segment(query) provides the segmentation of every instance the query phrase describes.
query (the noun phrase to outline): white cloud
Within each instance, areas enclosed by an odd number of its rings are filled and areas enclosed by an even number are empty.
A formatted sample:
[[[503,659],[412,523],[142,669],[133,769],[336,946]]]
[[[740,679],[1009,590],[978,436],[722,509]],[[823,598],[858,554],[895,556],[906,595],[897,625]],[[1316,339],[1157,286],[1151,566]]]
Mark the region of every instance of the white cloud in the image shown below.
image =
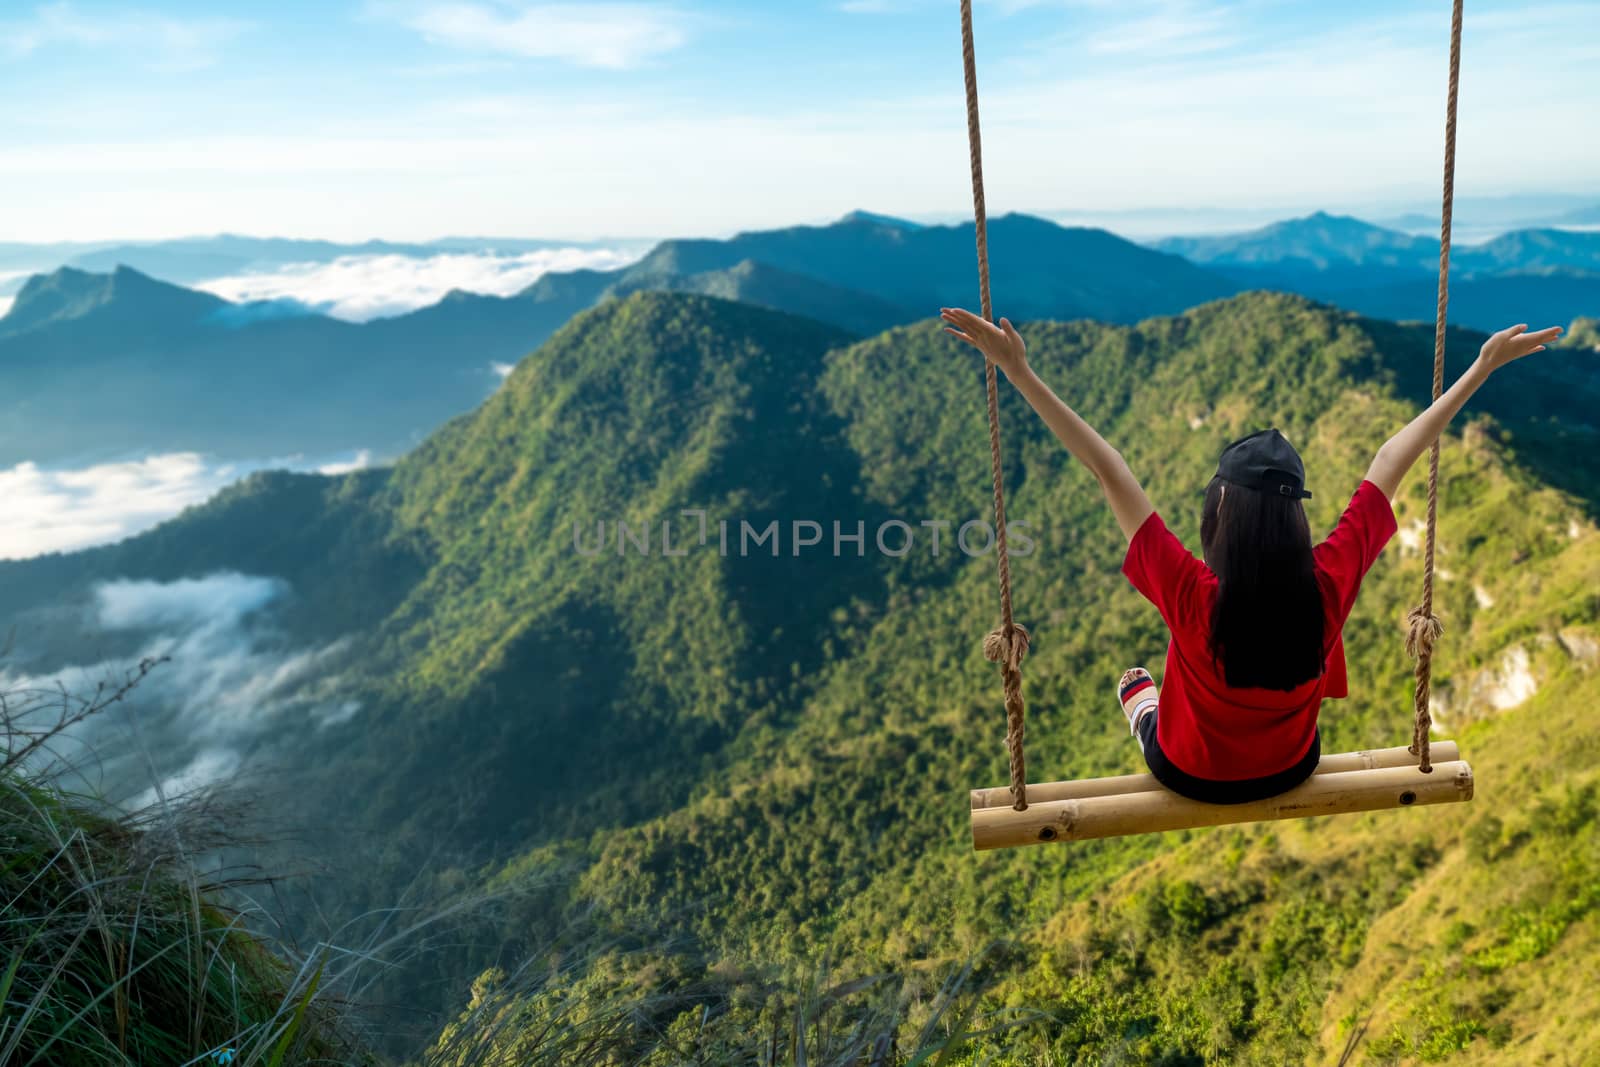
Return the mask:
[[[15,294],[22,286],[26,278],[37,272],[33,268],[23,270],[0,270],[0,319],[3,319],[10,310],[15,301]],[[54,263],[40,262],[39,267],[47,270],[53,268]]]
[[[29,17],[0,23],[0,53],[17,60],[47,48],[59,46],[119,50],[147,67],[165,70],[194,70],[216,63],[221,47],[251,28],[249,22],[223,17],[179,18],[143,11],[86,10],[66,1],[38,5]]]
[[[26,558],[49,552],[65,552],[115,541],[149,529],[192,505],[200,504],[224,487],[254,470],[286,468],[341,473],[370,465],[373,456],[365,451],[340,459],[289,457],[254,462],[216,463],[197,453],[170,453],[73,469],[45,469],[30,461],[0,471],[0,498],[6,505],[0,512],[0,559]]]
[[[452,290],[507,296],[526,288],[546,272],[582,269],[613,269],[637,260],[637,252],[608,249],[557,248],[514,255],[475,253],[443,254],[426,258],[397,255],[361,255],[341,257],[329,263],[290,264],[268,272],[237,275],[202,282],[194,286],[235,302],[289,300],[353,322],[398,314],[434,303]]]
[[[98,585],[94,591],[96,619],[102,628],[114,630],[152,627],[194,629],[238,626],[243,619],[281,597],[288,587],[281,580],[223,572],[200,578],[183,579],[167,583],[148,581],[114,580]]]
[[[0,471],[0,497],[7,505],[0,513],[0,558],[22,558],[52,551],[65,551],[116,540],[151,526],[190,505],[199,503],[236,477],[238,471],[232,465],[210,466],[196,453],[175,453],[72,470],[46,470],[29,461]]]
[[[494,362],[491,365],[491,370],[502,380],[508,378],[515,369],[515,365],[510,363]]]
[[[324,464],[316,468],[318,473],[326,475],[339,475],[365,469],[372,465],[372,452],[364,449],[359,451],[349,460],[337,461]]]
[[[170,798],[229,779],[238,769],[242,761],[241,753],[231,749],[219,747],[200,750],[179,772],[164,777],[159,788],[153,786],[129,801],[128,808],[138,810],[157,802],[158,798]]]
[[[54,755],[80,765],[87,759],[102,774],[99,785],[112,797],[131,797],[135,807],[155,800],[152,772],[166,793],[194,788],[234,775],[245,762],[244,754],[267,748],[277,735],[303,736],[305,726],[318,727],[349,720],[360,708],[341,687],[340,669],[351,646],[346,639],[310,648],[286,648],[269,609],[291,594],[288,584],[278,578],[227,572],[176,581],[114,580],[93,589],[80,647],[91,647],[105,635],[134,632],[140,642],[130,653],[41,675],[15,674],[0,668],[0,686],[9,692],[50,690],[59,685],[72,693],[89,693],[103,680],[120,678],[129,665],[145,657],[167,657],[118,710],[87,721],[54,747]]]
[[[606,2],[584,3],[514,3],[503,0],[496,2],[432,2],[398,5],[391,3],[372,4],[373,12],[391,15],[432,42],[462,49],[514,55],[527,58],[560,60],[582,66],[616,69],[634,67],[644,60],[677,49],[688,40],[687,17],[675,8],[649,3]]]

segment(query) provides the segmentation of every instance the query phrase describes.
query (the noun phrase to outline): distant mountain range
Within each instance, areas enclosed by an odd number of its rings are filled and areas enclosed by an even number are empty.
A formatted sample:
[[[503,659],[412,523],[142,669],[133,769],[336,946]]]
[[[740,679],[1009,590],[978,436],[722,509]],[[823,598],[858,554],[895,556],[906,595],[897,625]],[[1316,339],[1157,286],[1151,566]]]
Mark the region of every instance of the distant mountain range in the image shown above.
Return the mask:
[[[1314,275],[1340,269],[1416,271],[1428,267],[1429,240],[1346,217],[1319,212],[1304,218],[1282,221],[1254,230],[1210,236],[1174,237],[1155,242],[1155,248],[1181,255],[1197,263],[1221,268],[1235,275],[1248,277],[1251,271],[1266,271],[1283,278],[1297,272]],[[1437,260],[1437,241],[1430,243]]]
[[[370,241],[349,243],[305,239],[269,238],[224,234],[212,236],[143,242],[76,242],[49,244],[0,242],[0,272],[28,271],[47,272],[61,265],[105,273],[123,265],[170,282],[188,285],[229,275],[266,270],[290,264],[325,263],[346,256],[395,255],[426,257],[449,253],[492,253],[512,255],[552,248],[589,248],[646,247],[653,242],[638,238],[620,238],[585,241],[515,238],[448,237],[425,242]]]
[[[162,282],[125,267],[103,276],[67,268],[29,280],[0,324],[0,462],[84,462],[169,450],[196,450],[233,458],[329,453],[369,442],[396,448],[482,400],[497,380],[489,364],[461,359],[450,332],[362,327],[320,316],[262,316],[216,297]]]
[[[1559,226],[1583,226],[1587,227],[1600,226],[1600,204],[1596,204],[1572,210],[1561,215],[1556,221]]]
[[[125,266],[103,275],[65,268],[27,280],[0,326],[0,463],[96,459],[138,450],[195,449],[235,459],[368,448],[380,455],[396,455],[442,422],[481,403],[497,382],[494,365],[514,363],[586,308],[641,290],[671,290],[717,296],[797,314],[861,335],[933,316],[942,303],[977,304],[973,226],[925,226],[857,213],[830,225],[744,233],[727,240],[669,240],[626,268],[551,273],[509,298],[453,291],[438,303],[412,313],[357,325],[275,304],[236,305],[155,279]],[[990,223],[994,286],[1013,318],[1091,318],[1124,323],[1189,307],[1236,291],[1236,283],[1185,261],[1097,230],[1063,227],[1029,216],[1007,215]]]
[[[421,241],[372,240],[353,242],[221,234],[209,236],[142,241],[121,240],[38,243],[0,241],[0,296],[16,291],[16,273],[47,273],[62,265],[101,273],[123,265],[174,283],[190,285],[228,275],[264,271],[290,264],[324,263],[346,256],[392,255],[427,257],[447,253],[486,253],[510,255],[556,248],[644,250],[656,243],[653,239],[624,236],[603,237],[590,240],[460,236]],[[1569,197],[1457,198],[1457,240],[1476,234],[1497,234],[1531,229],[1600,227],[1600,203]],[[1249,212],[1192,208],[1111,212],[1053,211],[1043,213],[1049,218],[1129,235],[1200,231],[1230,233],[1252,225],[1256,216]],[[1376,217],[1377,225],[1401,236],[1438,230],[1437,216],[1420,211]],[[924,224],[866,211],[853,211],[840,220],[873,222],[904,229],[921,229]],[[1170,238],[1173,250],[1191,238]],[[1311,219],[1337,217],[1319,213]]]
[[[232,304],[121,264],[103,275],[69,267],[28,279],[0,326],[0,464],[79,461],[154,450],[193,449],[232,459],[369,449],[381,457],[397,454],[448,419],[479,404],[499,382],[495,367],[514,363],[587,308],[643,290],[699,293],[795,314],[862,336],[931,317],[940,304],[978,306],[973,225],[927,225],[856,211],[832,224],[740,233],[728,239],[667,239],[625,268],[547,273],[521,292],[505,297],[453,291],[437,303],[397,317],[353,325],[285,303]],[[1032,216],[1011,213],[990,220],[989,241],[996,311],[1017,320],[1086,319],[1128,324],[1253,289],[1286,290],[1388,320],[1432,320],[1438,242],[1348,218],[1320,213],[1239,234],[1169,239],[1146,248],[1099,229],[1063,226]],[[1484,330],[1515,321],[1562,323],[1600,312],[1600,233],[1542,229],[1510,232],[1488,242],[1454,248],[1451,322]],[[477,241],[345,246],[319,242],[226,237],[148,246],[148,255],[184,271],[236,269],[240,263],[357,251],[409,254]],[[128,250],[101,248],[77,256],[94,263]]]
[[[1153,245],[1223,274],[1243,286],[1296,292],[1377,317],[1401,320],[1431,320],[1435,308],[1439,247],[1437,238],[1415,236],[1348,217],[1318,213],[1241,233],[1204,237],[1168,238]],[[1529,229],[1509,232],[1481,244],[1452,245],[1450,319],[1486,331],[1518,320],[1565,324],[1578,315],[1600,311],[1600,232]]]
[[[1583,226],[1600,224],[1600,202],[1591,195],[1534,194],[1481,197],[1459,195],[1455,198],[1453,215],[1458,233],[1495,233],[1530,228]],[[1394,228],[1437,233],[1439,222],[1437,201],[1422,209],[1413,209],[1390,215],[1371,216],[1378,224]]]
[[[1432,273],[1437,269],[1439,245],[1437,238],[1418,236],[1368,223],[1356,218],[1319,212],[1307,217],[1283,221],[1255,230],[1208,237],[1175,237],[1156,242],[1155,247],[1238,276],[1258,269],[1282,278],[1297,273],[1325,275],[1346,271],[1362,271],[1360,280],[1368,285],[1376,279],[1371,272]],[[1463,276],[1568,270],[1600,272],[1600,233],[1546,228],[1510,231],[1484,243],[1452,245],[1452,271]]]

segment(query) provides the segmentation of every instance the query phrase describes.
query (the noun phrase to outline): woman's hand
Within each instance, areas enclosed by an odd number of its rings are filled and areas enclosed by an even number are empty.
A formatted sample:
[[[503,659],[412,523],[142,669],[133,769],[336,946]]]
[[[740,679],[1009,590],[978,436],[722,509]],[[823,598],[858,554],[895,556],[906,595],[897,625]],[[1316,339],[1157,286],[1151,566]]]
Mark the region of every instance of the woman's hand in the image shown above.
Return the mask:
[[[1025,345],[1022,339],[1006,318],[1001,318],[998,327],[979,316],[960,308],[941,308],[941,317],[948,325],[943,329],[982,351],[988,360],[1004,371],[1013,380],[1027,368]]]
[[[1495,333],[1485,342],[1480,351],[1480,358],[1491,372],[1521,357],[1544,350],[1547,343],[1552,341],[1563,332],[1561,327],[1552,327],[1533,333],[1527,333],[1527,324],[1518,324]]]

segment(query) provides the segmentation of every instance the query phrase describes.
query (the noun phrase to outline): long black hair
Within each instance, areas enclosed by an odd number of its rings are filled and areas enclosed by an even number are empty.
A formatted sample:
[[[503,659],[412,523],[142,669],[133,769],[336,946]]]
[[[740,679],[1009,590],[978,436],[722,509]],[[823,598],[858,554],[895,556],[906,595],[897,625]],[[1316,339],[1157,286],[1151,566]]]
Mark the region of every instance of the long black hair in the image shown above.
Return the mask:
[[[1289,691],[1318,676],[1324,668],[1324,617],[1320,591],[1315,578],[1310,527],[1300,500],[1235,485],[1215,476],[1206,490],[1201,528],[1205,561],[1220,581],[1211,619],[1211,654],[1229,687],[1254,687]]]

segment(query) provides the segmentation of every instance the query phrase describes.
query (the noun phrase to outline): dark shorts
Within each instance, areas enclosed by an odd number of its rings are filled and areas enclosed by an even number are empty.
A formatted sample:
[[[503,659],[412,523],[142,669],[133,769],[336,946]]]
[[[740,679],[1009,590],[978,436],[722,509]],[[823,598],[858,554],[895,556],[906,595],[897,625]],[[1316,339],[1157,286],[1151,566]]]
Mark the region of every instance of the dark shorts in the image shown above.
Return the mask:
[[[1286,770],[1269,776],[1231,781],[1218,781],[1194,777],[1173,766],[1159,746],[1157,730],[1158,709],[1144,716],[1139,725],[1139,735],[1147,765],[1156,779],[1173,792],[1194,800],[1219,804],[1245,803],[1278,795],[1302,783],[1314,773],[1320,760],[1320,733],[1315,731],[1309,751],[1298,763]]]

